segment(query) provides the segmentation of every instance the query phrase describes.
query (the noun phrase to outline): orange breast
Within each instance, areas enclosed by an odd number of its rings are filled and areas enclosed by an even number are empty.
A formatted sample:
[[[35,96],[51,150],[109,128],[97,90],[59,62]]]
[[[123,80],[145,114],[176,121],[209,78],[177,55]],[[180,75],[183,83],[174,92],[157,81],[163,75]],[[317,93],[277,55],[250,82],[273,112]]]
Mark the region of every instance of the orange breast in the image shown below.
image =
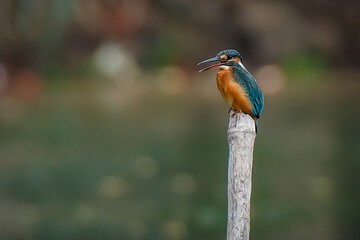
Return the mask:
[[[222,69],[220,68],[217,74],[217,85],[220,92],[226,101],[229,103],[233,110],[237,110],[237,111],[246,113],[252,115],[252,106],[250,100],[248,96],[239,83],[235,81],[230,69]]]

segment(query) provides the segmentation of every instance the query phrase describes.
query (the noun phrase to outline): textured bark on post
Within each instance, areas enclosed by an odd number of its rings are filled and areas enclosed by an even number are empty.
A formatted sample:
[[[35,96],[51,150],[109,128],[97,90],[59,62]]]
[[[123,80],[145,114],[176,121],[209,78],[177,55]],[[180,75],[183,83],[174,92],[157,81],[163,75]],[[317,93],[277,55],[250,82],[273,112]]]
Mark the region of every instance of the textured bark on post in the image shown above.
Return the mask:
[[[227,236],[227,240],[249,240],[250,230],[250,203],[252,179],[252,174],[253,156],[254,144],[256,135],[255,130],[255,122],[249,115],[242,113],[235,113],[230,110],[230,116],[228,132],[229,153],[228,178],[228,215]]]

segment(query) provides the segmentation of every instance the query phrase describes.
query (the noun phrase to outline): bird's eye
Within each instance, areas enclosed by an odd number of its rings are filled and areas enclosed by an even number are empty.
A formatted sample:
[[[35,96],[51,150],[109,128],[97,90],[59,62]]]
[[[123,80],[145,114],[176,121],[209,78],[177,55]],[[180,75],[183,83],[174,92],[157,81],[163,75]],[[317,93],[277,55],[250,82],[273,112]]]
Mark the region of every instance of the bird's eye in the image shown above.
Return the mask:
[[[221,61],[226,61],[228,57],[225,55],[221,55],[220,58]]]

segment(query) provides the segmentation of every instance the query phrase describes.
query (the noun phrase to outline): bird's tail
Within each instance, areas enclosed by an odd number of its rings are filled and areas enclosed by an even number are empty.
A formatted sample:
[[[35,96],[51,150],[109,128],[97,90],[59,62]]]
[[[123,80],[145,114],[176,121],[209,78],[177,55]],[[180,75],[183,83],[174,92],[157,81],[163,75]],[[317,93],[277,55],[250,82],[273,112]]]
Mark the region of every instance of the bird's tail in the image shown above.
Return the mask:
[[[257,133],[258,130],[259,118],[256,118],[255,123],[255,132]]]

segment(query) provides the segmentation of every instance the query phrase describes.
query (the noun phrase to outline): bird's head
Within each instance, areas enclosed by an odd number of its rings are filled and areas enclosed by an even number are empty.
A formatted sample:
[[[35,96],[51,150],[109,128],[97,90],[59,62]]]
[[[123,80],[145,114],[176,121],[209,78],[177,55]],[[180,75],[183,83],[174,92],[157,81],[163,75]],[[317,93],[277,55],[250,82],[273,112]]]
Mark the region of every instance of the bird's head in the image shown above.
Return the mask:
[[[206,63],[214,63],[214,64],[204,68],[199,71],[200,72],[208,70],[214,68],[222,66],[226,66],[231,67],[229,66],[234,66],[234,64],[238,64],[242,65],[242,61],[243,59],[239,52],[235,50],[231,49],[227,49],[227,50],[220,51],[216,56],[205,60],[199,63],[198,64],[198,65]]]

